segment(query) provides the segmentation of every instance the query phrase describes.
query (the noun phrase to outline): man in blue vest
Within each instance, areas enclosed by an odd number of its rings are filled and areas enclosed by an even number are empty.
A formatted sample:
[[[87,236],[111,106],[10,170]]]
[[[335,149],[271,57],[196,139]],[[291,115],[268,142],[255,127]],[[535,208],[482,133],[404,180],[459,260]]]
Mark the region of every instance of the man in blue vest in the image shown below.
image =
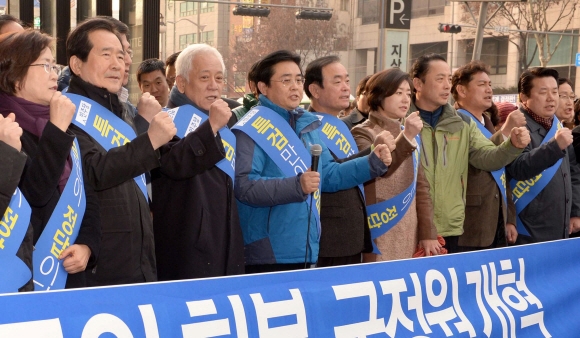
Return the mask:
[[[521,102],[520,110],[525,115],[527,128],[531,136],[531,141],[522,154],[507,167],[507,172],[512,179],[511,186],[516,207],[518,236],[516,244],[522,244],[567,238],[570,233],[580,230],[580,174],[574,150],[571,145],[573,141],[571,130],[562,126],[555,116],[559,103],[558,80],[558,72],[550,68],[537,67],[523,72],[518,83],[518,90]]]
[[[339,113],[350,106],[350,85],[349,74],[337,56],[326,56],[310,62],[304,74],[305,80],[304,89],[307,96],[312,100],[308,110],[317,115],[321,121],[320,136],[328,148],[335,161],[340,162],[371,154],[370,148],[359,150],[346,124],[338,118]],[[361,252],[370,253],[372,249],[371,235],[367,222],[366,208],[363,193],[358,186],[332,193],[323,193],[321,197],[321,234],[317,266],[321,267],[361,263]],[[392,162],[389,167],[389,172],[393,172],[400,164],[404,158],[397,158],[397,154],[411,155],[414,148],[411,143],[402,136],[398,139],[397,152],[392,152]],[[387,130],[381,133],[394,145],[394,138]],[[418,129],[423,125],[420,118],[415,115],[411,120],[415,119]],[[376,144],[384,143],[383,139]]]
[[[385,173],[391,158],[388,146],[383,144],[376,146],[372,154],[340,164],[334,161],[319,135],[320,121],[316,116],[298,107],[302,99],[304,79],[300,66],[300,56],[288,51],[276,51],[261,59],[256,68],[256,77],[260,103],[249,111],[234,127],[237,143],[235,192],[245,244],[246,272],[250,273],[302,269],[317,261],[320,231],[320,191],[331,192],[352,188],[370,179]],[[320,164],[311,171],[311,155],[307,149],[315,150],[320,148]]]

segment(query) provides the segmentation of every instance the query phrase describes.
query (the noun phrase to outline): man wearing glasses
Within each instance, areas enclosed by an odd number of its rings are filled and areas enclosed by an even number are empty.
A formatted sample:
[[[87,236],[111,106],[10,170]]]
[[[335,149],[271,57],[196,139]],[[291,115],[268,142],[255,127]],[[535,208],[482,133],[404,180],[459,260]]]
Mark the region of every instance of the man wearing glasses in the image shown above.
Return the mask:
[[[257,62],[256,77],[259,104],[248,112],[234,127],[237,145],[236,156],[235,195],[237,199],[240,221],[244,237],[246,273],[254,273],[302,269],[317,261],[320,235],[320,191],[331,192],[352,188],[373,178],[384,174],[391,162],[391,154],[386,144],[378,145],[370,155],[339,164],[334,161],[329,151],[320,138],[318,129],[321,123],[316,116],[298,107],[303,97],[304,78],[300,66],[300,56],[288,51],[276,51]],[[320,146],[320,164],[311,171],[311,155],[309,150]]]

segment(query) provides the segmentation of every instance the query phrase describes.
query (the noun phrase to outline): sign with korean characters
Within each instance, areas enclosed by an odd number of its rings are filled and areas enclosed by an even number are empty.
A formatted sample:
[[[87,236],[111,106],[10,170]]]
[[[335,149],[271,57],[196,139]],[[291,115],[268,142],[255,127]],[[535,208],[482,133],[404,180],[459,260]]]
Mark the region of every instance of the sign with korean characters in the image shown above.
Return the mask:
[[[483,251],[416,259],[289,272],[123,286],[4,295],[0,296],[0,337],[115,337],[119,338],[140,337],[153,338],[198,337],[457,337],[578,337],[580,322],[571,315],[580,312],[577,282],[580,278],[580,260],[568,258],[580,256],[580,238],[545,243]]]
[[[403,71],[407,72],[408,68],[407,62],[408,64],[409,53],[408,55],[409,47],[409,30],[392,30],[388,29],[385,31],[384,56],[384,63],[385,69],[396,67],[400,68]]]

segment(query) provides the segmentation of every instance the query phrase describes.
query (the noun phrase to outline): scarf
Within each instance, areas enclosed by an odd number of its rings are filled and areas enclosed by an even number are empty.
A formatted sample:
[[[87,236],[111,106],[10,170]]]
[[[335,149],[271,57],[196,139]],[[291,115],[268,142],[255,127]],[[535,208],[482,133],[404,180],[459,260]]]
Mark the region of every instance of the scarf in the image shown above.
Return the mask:
[[[543,127],[547,132],[551,129],[553,122],[553,116],[549,118],[545,118],[538,115],[531,110],[528,106],[523,103],[521,104],[528,113],[532,119]]]
[[[0,92],[0,101],[2,104],[0,111],[5,117],[11,113],[11,112],[15,114],[16,120],[22,128],[36,136],[40,139],[45,128],[50,118],[50,107],[34,103],[26,100],[22,98]],[[68,156],[63,172],[59,180],[58,186],[60,194],[63,191],[72,169],[72,159]]]

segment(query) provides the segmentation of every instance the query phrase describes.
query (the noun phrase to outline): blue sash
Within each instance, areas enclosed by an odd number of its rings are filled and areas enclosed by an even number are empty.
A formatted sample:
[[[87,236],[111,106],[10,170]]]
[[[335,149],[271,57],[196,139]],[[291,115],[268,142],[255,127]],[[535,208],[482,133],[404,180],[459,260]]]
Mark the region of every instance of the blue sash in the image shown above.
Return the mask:
[[[62,94],[69,98],[76,106],[77,110],[73,119],[72,123],[79,127],[94,139],[107,151],[113,148],[127,144],[136,137],[135,132],[132,127],[106,108],[91,99],[79,95],[68,93]],[[145,175],[143,174],[134,178],[136,183],[147,200],[148,198]]]
[[[263,149],[270,158],[280,169],[286,177],[293,177],[300,173],[306,172],[311,167],[311,157],[308,151],[286,120],[269,108],[262,106],[254,106],[232,129],[241,131],[248,135],[253,141]],[[314,193],[308,196],[308,205],[310,205],[310,200],[314,197],[315,210],[314,215],[316,220],[319,240],[321,231],[320,222],[320,184],[319,189]]]
[[[25,236],[30,223],[31,209],[19,188],[17,188],[14,193],[9,204],[0,221],[0,269],[1,273],[0,282],[0,293],[11,292],[17,292],[31,277],[31,271],[21,259],[15,256]]]
[[[320,138],[335,156],[340,159],[344,159],[355,154],[359,151],[358,147],[350,131],[345,123],[338,118],[329,114],[315,112],[322,124],[319,129]],[[362,184],[358,186],[364,199],[364,189]]]
[[[490,172],[494,179],[503,197],[504,201],[507,207],[507,197],[506,188],[505,167],[498,170]],[[467,111],[463,109],[457,109],[458,112],[460,112],[469,117],[474,121],[481,132],[488,140],[494,135],[487,130],[483,124],[477,118]]]
[[[517,230],[519,234],[531,236],[520,219],[519,214],[545,187],[549,183],[560,166],[563,159],[559,159],[554,165],[546,169],[541,173],[535,177],[524,181],[517,181],[512,179],[510,183],[512,190],[514,202],[516,208],[517,222]],[[554,120],[551,127],[541,144],[543,144],[554,138],[558,129],[563,128],[556,116],[554,116]]]
[[[33,264],[35,291],[55,289],[64,289],[68,275],[58,258],[62,251],[74,243],[77,237],[85,211],[86,205],[82,169],[82,164],[80,160],[80,149],[76,137],[71,150],[72,166],[71,173],[57,204],[49,220],[36,244],[33,256]]]
[[[408,208],[415,197],[418,171],[420,163],[419,160],[420,156],[421,140],[418,134],[415,138],[417,143],[417,147],[413,153],[412,158],[413,158],[414,178],[409,187],[399,194],[385,201],[366,206],[368,222],[371,234],[373,249],[373,253],[377,254],[381,254],[374,240],[387,232],[395,226],[401,220],[408,210]]]
[[[182,138],[191,132],[195,131],[200,125],[208,119],[208,116],[204,113],[191,105],[185,105],[167,110],[168,113],[172,118],[177,129],[177,135]],[[235,178],[235,154],[236,140],[234,135],[226,125],[219,132],[225,152],[226,152],[225,158],[218,162],[216,166],[229,176],[234,182]]]

